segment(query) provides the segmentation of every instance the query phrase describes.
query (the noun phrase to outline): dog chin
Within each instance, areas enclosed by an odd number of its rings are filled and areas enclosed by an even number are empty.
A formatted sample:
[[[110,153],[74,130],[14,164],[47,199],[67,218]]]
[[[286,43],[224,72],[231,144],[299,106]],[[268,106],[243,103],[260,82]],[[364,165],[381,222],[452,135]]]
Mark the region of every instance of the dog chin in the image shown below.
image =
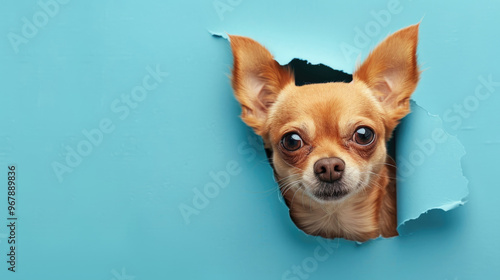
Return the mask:
[[[318,183],[312,192],[312,196],[317,200],[324,202],[336,201],[340,201],[347,197],[350,193],[349,189],[341,182],[338,181],[333,183]]]

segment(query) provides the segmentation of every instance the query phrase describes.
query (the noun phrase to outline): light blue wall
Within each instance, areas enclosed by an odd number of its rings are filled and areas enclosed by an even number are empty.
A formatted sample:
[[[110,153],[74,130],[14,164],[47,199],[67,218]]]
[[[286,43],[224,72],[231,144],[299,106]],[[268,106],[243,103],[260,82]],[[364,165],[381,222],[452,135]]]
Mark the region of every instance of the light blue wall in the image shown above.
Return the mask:
[[[0,16],[0,98],[0,201],[0,279],[9,279],[155,279],[494,279],[500,276],[498,198],[500,194],[497,163],[500,156],[500,106],[499,27],[500,2],[492,1],[461,3],[454,1],[374,1],[368,2],[226,0],[190,1],[63,1],[45,7],[39,3],[56,3],[51,0],[29,1],[1,1]],[[469,202],[449,212],[434,210],[408,226],[411,235],[361,244],[338,240],[328,241],[307,236],[297,230],[289,218],[287,208],[280,200],[270,169],[257,137],[238,119],[240,109],[233,97],[227,76],[232,62],[228,41],[211,36],[209,31],[235,33],[252,37],[266,45],[282,64],[298,57],[351,72],[358,54],[346,55],[341,48],[349,45],[358,50],[363,58],[384,36],[423,19],[420,31],[419,59],[425,71],[414,98],[425,110],[442,118],[444,128],[461,142],[467,152],[461,162],[464,176],[469,180]],[[16,273],[8,272],[7,166],[16,165]],[[495,80],[487,98],[474,99],[475,90],[482,84],[481,79]],[[356,40],[356,31],[374,28],[365,45]],[[390,10],[391,20],[378,22],[372,14]],[[186,220],[180,209],[187,206],[200,208]],[[193,202],[205,188],[215,191],[211,197]],[[468,109],[461,115],[452,111],[460,104]],[[436,170],[453,163],[435,160]],[[79,149],[85,155],[80,158],[70,151]],[[137,101],[127,101],[134,94]]]

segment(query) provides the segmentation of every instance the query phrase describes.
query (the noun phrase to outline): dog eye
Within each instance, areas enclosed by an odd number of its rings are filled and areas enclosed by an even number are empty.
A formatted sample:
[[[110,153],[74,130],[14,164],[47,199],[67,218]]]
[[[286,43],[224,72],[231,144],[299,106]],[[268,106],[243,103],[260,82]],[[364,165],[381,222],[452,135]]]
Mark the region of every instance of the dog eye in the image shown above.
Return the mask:
[[[372,143],[375,137],[375,134],[372,129],[371,129],[367,127],[358,127],[356,131],[353,136],[353,140],[358,144],[361,145],[366,146]]]
[[[289,151],[295,151],[299,149],[303,146],[303,141],[299,135],[296,133],[292,132],[284,135],[281,141],[281,144],[283,148]]]

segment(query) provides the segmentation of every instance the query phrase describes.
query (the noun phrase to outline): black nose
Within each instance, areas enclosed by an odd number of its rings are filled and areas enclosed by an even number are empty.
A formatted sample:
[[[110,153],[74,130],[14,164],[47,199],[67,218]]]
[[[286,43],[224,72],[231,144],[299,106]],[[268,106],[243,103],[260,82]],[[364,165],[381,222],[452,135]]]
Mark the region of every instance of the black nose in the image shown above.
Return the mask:
[[[314,165],[314,171],[316,175],[321,181],[331,183],[341,178],[345,167],[345,162],[341,159],[337,157],[332,157],[330,158],[323,158],[317,161]]]

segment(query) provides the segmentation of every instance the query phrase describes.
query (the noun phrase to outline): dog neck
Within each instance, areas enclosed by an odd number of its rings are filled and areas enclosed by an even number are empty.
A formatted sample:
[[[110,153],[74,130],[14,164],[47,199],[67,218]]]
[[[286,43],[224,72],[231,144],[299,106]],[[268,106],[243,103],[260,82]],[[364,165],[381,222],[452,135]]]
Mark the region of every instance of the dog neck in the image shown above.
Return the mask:
[[[391,164],[392,160],[388,157],[387,163],[381,170],[369,186],[355,194],[339,202],[320,202],[312,197],[299,187],[295,187],[287,191],[282,190],[282,194],[290,210],[290,215],[295,224],[301,229],[311,234],[329,238],[341,237],[349,240],[364,241],[382,236],[387,237],[397,236],[396,225],[396,195],[395,180],[390,178],[395,178],[395,171]]]

